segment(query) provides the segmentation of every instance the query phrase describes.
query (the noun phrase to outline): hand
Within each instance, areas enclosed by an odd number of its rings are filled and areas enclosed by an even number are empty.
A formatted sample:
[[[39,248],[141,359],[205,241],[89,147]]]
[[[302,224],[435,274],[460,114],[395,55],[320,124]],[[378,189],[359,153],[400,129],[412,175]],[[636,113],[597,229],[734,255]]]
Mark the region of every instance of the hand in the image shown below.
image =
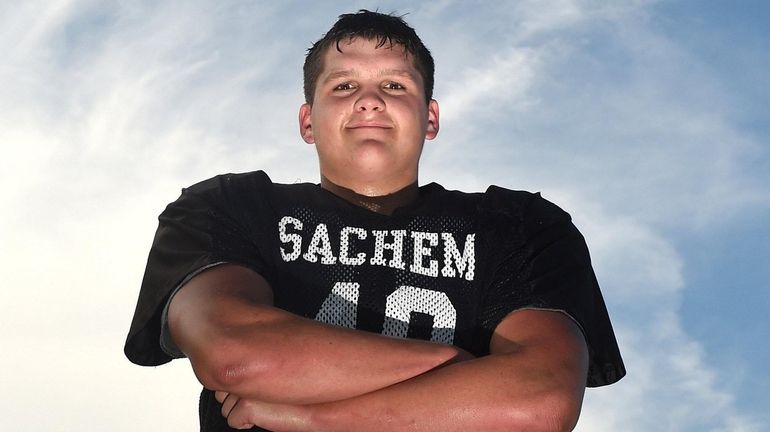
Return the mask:
[[[224,392],[218,391],[214,393],[216,400],[222,404],[221,412],[222,416],[226,418],[229,426],[236,429],[248,429],[256,426],[252,423],[250,423],[243,418],[244,410],[239,410],[231,419],[231,415],[241,400],[238,396]]]
[[[310,426],[309,407],[270,403],[260,401],[253,399],[245,399],[229,393],[217,391],[214,396],[222,405],[221,413],[227,420],[229,426],[236,429],[247,429],[258,426],[271,430],[287,431],[302,431],[311,430]]]

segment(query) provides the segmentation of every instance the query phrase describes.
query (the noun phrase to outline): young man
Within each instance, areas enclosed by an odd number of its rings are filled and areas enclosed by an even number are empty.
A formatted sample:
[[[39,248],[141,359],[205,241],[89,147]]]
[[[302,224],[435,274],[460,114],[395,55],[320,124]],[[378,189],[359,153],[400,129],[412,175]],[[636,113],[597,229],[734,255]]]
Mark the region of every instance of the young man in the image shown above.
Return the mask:
[[[256,427],[276,431],[400,431],[571,430],[577,421],[585,387],[617,382],[625,372],[583,239],[565,212],[535,194],[491,187],[484,193],[450,192],[435,184],[418,187],[418,164],[424,140],[434,138],[439,131],[439,108],[432,96],[433,60],[416,34],[399,18],[365,11],[343,16],[328,33],[309,50],[305,66],[305,98],[299,114],[300,136],[318,150],[321,184],[273,184],[264,172],[218,176],[188,188],[161,215],[125,352],[134,363],[153,366],[186,355],[204,388],[201,398],[201,431]]]

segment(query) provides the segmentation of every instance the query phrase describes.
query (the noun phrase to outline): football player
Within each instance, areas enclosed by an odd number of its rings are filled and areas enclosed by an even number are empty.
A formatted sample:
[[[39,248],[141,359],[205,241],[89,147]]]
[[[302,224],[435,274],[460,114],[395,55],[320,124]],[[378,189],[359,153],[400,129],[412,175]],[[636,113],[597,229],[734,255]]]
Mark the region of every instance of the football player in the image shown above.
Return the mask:
[[[316,146],[321,184],[278,184],[261,171],[218,176],[189,187],[161,215],[126,347],[126,355],[137,364],[155,365],[186,356],[201,384],[201,431],[253,428],[275,431],[423,431],[572,430],[578,419],[585,387],[611,384],[626,373],[584,241],[566,213],[537,194],[491,187],[482,193],[463,193],[417,182],[422,145],[439,133],[439,105],[432,97],[434,67],[432,57],[413,30],[399,17],[364,10],[343,16],[308,52],[304,68],[305,103],[299,109],[299,132],[304,142]]]

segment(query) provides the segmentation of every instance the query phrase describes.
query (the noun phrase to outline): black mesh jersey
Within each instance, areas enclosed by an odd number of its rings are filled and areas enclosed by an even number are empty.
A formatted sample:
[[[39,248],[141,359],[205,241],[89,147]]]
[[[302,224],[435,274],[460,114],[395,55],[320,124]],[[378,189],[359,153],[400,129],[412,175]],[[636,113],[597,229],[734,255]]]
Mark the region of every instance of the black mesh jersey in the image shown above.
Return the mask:
[[[173,358],[160,348],[161,313],[172,291],[188,277],[206,267],[226,262],[244,265],[264,276],[274,290],[275,305],[302,316],[338,325],[400,337],[417,338],[457,345],[478,356],[488,354],[489,340],[497,324],[509,313],[520,308],[538,308],[564,311],[582,327],[591,355],[587,386],[612,384],[626,373],[582,235],[575,229],[568,214],[536,194],[491,186],[484,194],[449,191],[434,183],[421,187],[419,199],[388,217],[354,205],[313,184],[274,184],[264,172],[221,175],[187,188],[159,217],[160,224],[153,243],[125,350],[129,360],[142,365],[159,365]],[[205,395],[202,404],[214,401]]]

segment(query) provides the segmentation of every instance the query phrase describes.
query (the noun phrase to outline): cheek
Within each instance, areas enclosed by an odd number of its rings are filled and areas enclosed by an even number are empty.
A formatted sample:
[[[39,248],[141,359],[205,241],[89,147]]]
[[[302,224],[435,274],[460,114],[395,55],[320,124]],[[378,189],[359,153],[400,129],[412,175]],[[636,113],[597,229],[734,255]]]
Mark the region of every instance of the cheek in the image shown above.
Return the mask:
[[[413,129],[418,130],[425,129],[427,125],[428,112],[426,107],[423,106],[423,100],[408,100],[410,101],[394,102],[391,106],[392,116],[395,112],[403,123],[409,124]]]
[[[326,104],[323,108],[314,112],[311,119],[315,130],[331,131],[339,129],[340,126],[346,117],[346,113],[343,108],[337,104]]]

